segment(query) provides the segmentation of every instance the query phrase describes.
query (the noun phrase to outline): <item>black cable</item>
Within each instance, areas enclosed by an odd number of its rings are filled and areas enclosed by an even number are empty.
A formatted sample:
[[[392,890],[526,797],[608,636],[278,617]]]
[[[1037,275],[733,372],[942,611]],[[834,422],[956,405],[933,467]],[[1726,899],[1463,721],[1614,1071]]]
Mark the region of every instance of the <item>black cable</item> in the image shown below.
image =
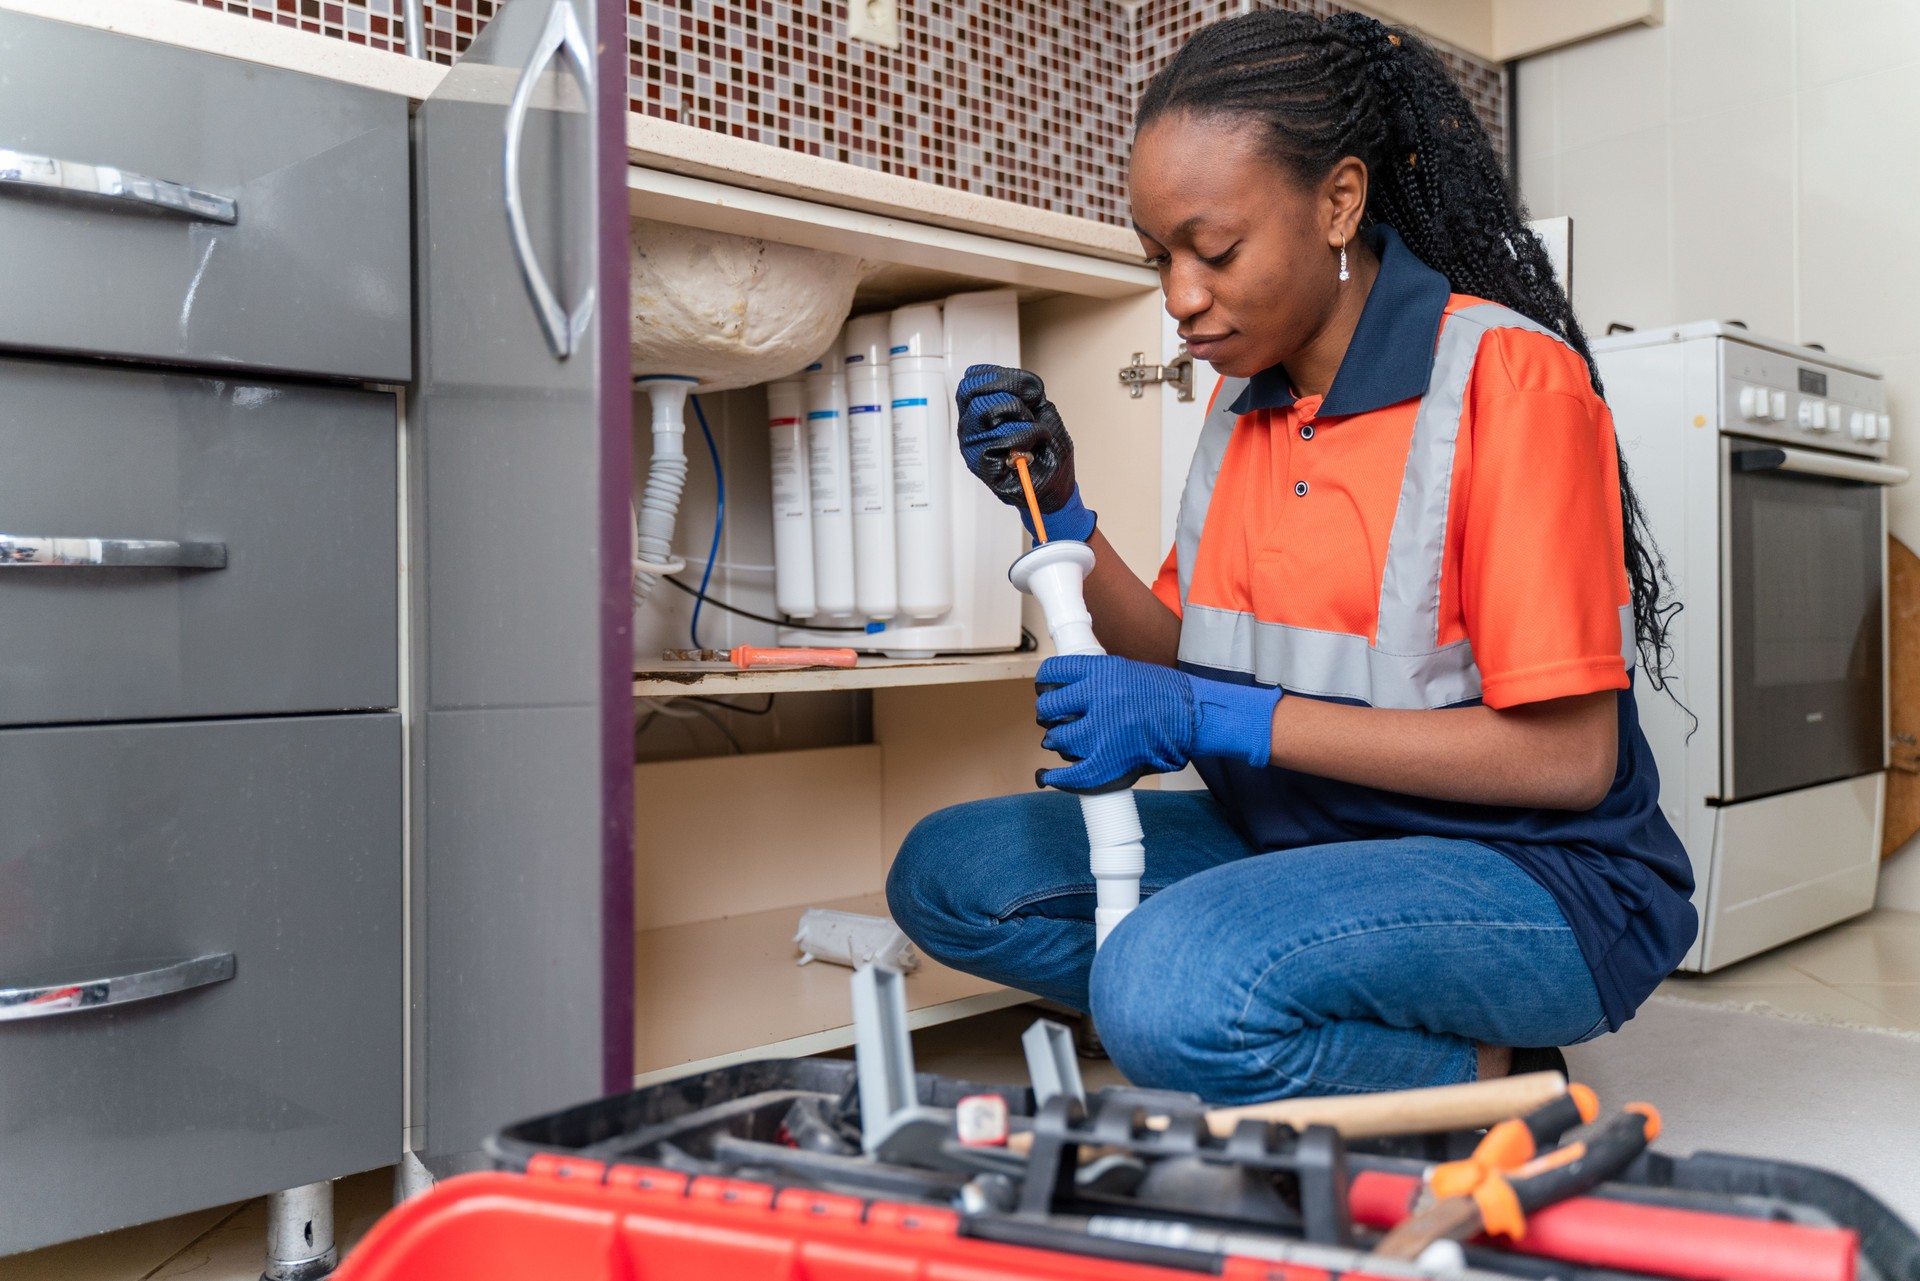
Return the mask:
[[[707,704],[728,711],[744,715],[756,717],[766,716],[773,711],[777,695],[768,694],[766,704],[758,708],[749,708],[721,701],[717,698],[702,696],[687,696],[681,701],[688,701]]]
[[[663,576],[663,580],[683,592],[719,609],[756,621],[780,627],[785,627],[817,632],[866,633],[866,627],[818,626],[786,619],[776,619],[740,608],[701,591],[670,576]]]

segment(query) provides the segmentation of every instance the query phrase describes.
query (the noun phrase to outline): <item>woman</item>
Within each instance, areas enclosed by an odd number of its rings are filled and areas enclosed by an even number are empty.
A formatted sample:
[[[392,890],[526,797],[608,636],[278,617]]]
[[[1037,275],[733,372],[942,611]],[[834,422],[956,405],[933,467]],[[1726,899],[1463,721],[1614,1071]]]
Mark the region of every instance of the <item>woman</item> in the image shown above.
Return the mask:
[[[1193,1091],[1219,1103],[1424,1086],[1498,1075],[1623,1024],[1692,943],[1690,865],[1657,804],[1657,778],[1630,690],[1633,653],[1658,657],[1658,564],[1624,473],[1585,339],[1472,110],[1428,47],[1369,18],[1260,11],[1204,29],[1152,83],[1139,106],[1130,178],[1136,228],[1191,352],[1224,374],[1188,479],[1176,545],[1151,590],[1119,562],[1074,485],[1071,442],[1037,377],[977,366],[958,388],[967,464],[1008,503],[1021,503],[1008,453],[1029,453],[1050,536],[1088,540],[1098,556],[1085,593],[1107,656],[1048,659],[1037,677],[1045,744],[1073,762],[1040,778],[1054,789],[1095,790],[1194,762],[1208,792],[1139,792],[1148,859],[1141,904],[1094,955],[1092,886],[1077,803],[1056,791],[962,805],[928,817],[908,837],[888,881],[895,919],[934,958],[1091,1012],[1113,1061],[1137,1084]]]

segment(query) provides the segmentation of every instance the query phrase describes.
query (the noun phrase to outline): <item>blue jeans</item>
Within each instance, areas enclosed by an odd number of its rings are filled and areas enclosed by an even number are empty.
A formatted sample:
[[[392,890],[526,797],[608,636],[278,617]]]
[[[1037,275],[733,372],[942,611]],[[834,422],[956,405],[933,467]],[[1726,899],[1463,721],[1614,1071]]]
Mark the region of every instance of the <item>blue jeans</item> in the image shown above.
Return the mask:
[[[1235,1104],[1303,1094],[1358,1093],[1468,1081],[1476,1078],[1476,1042],[1509,1046],[1560,1046],[1591,1038],[1606,1028],[1599,996],[1574,935],[1548,892],[1500,852],[1472,841],[1414,836],[1260,852],[1244,843],[1206,792],[1137,792],[1147,854],[1142,905],[1117,926],[1095,958],[1092,881],[1079,806],[1070,794],[1039,792],[960,805],[930,815],[909,834],[889,875],[888,898],[895,920],[926,954],[948,965],[1091,1013],[1115,1064],[1137,1085],[1194,1092],[1215,1103]]]

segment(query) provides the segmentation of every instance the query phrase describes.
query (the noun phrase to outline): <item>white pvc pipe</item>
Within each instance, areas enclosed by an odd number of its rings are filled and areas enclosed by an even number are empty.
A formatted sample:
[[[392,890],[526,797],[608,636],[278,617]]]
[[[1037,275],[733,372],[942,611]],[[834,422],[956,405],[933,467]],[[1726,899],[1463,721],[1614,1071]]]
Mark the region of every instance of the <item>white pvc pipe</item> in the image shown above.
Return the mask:
[[[1139,904],[1139,884],[1145,868],[1144,838],[1133,793],[1129,788],[1079,797],[1088,837],[1090,867],[1096,882],[1096,949],[1103,944],[1114,926]],[[1035,547],[1012,565],[1008,576],[1018,589],[1033,595],[1043,607],[1050,636],[1060,654],[1103,654],[1084,603],[1083,583],[1096,558],[1085,542],[1056,540]]]
[[[662,375],[635,378],[635,386],[646,391],[651,399],[653,450],[642,499],[634,521],[635,564],[633,574],[633,603],[636,608],[647,601],[660,574],[677,570],[671,546],[680,501],[689,468],[685,447],[685,400],[698,380],[683,376]]]

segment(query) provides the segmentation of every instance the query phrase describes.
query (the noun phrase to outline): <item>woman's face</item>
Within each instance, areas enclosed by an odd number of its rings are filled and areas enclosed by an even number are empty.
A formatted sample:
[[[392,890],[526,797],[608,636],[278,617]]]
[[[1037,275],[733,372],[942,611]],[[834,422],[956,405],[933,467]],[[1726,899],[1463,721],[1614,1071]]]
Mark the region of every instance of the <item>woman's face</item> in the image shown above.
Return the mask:
[[[1238,115],[1175,112],[1153,121],[1136,139],[1130,167],[1130,200],[1135,227],[1151,265],[1158,267],[1168,310],[1194,358],[1209,362],[1226,377],[1246,377],[1291,358],[1328,322],[1338,301],[1337,254],[1342,232],[1350,238],[1364,199],[1364,167],[1360,169],[1358,201],[1333,199],[1332,176],[1316,190],[1303,189],[1264,149],[1259,123]]]

